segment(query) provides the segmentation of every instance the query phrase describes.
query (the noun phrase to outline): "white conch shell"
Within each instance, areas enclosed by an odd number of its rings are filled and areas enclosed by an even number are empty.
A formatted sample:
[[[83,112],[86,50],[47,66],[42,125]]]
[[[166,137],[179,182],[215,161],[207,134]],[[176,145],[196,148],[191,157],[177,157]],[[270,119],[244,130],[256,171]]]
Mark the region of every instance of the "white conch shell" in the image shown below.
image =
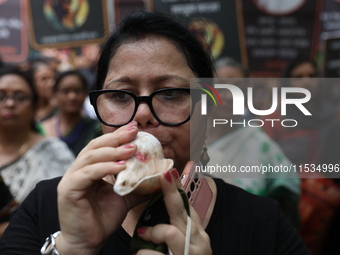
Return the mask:
[[[164,158],[163,150],[161,145],[157,138],[148,133],[139,131],[136,138],[132,143],[137,144],[137,151],[135,155],[126,161],[126,168],[117,175],[115,184],[114,185],[114,191],[118,194],[122,196],[132,192],[139,194],[150,194],[159,189],[160,189],[159,176],[173,167],[173,160]]]

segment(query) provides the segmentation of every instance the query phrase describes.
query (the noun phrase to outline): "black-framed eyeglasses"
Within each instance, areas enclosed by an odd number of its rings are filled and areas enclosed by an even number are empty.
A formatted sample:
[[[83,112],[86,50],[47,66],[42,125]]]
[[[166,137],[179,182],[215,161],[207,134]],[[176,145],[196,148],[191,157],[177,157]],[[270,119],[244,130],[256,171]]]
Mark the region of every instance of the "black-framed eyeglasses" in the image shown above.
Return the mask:
[[[22,93],[15,93],[11,95],[9,95],[5,93],[0,93],[0,103],[1,105],[7,103],[5,102],[9,99],[13,100],[15,104],[19,105],[26,104],[31,98],[31,96],[26,95]]]
[[[201,92],[197,89],[183,88],[167,88],[165,89],[158,90],[147,96],[137,96],[129,91],[121,90],[99,90],[90,92],[90,101],[94,108],[97,116],[100,121],[107,126],[120,127],[132,121],[137,111],[139,105],[143,102],[147,103],[153,115],[160,123],[165,125],[174,126],[183,124],[189,120],[192,114],[196,104],[200,99]]]

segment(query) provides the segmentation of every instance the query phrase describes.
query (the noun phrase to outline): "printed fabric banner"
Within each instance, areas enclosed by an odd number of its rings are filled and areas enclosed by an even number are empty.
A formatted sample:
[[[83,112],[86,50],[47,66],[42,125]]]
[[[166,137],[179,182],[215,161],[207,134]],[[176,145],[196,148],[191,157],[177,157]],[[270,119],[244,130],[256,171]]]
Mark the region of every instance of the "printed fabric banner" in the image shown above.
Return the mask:
[[[321,33],[321,37],[323,37],[322,33],[332,32],[336,31],[337,33],[340,29],[340,0],[323,0],[323,8],[322,12],[320,16],[321,24],[321,29],[320,27]]]
[[[17,63],[25,61],[27,59],[28,55],[27,25],[27,17],[25,11],[25,0],[0,0],[0,55],[3,62]]]
[[[38,49],[49,47],[77,47],[82,45],[85,43],[100,43],[104,38],[108,32],[106,1],[90,0],[29,0],[29,15],[31,28],[30,35],[31,44],[33,48]]]
[[[241,28],[238,21],[243,19],[237,14],[242,14],[239,7],[240,1],[236,0],[228,1],[200,0],[195,1],[185,0],[177,0],[173,1],[165,0],[156,0],[150,2],[150,10],[173,15],[178,17],[182,17],[186,26],[196,35],[198,39],[210,49],[213,57],[215,60],[221,57],[231,57],[241,62],[243,57],[245,59],[245,53],[242,49],[243,44],[242,42],[243,38],[240,38],[239,35],[244,33],[239,31]]]
[[[245,36],[250,74],[255,77],[280,77],[287,63],[299,55],[309,56],[313,58],[317,49],[319,38],[319,30],[320,22],[319,15],[322,5],[322,1],[312,0],[299,0],[293,1],[271,0],[242,0]]]
[[[320,16],[321,25],[320,42],[320,48],[323,49],[324,57],[323,65],[324,77],[340,77],[340,15],[340,0],[324,0],[323,10]]]

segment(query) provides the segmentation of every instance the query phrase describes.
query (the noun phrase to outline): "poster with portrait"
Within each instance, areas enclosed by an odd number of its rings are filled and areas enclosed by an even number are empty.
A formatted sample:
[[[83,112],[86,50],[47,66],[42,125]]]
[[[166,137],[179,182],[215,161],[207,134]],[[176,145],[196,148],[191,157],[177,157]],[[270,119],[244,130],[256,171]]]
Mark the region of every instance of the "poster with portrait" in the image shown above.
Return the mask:
[[[49,47],[54,47],[58,48],[65,47],[77,47],[87,43],[101,43],[108,32],[108,25],[106,4],[106,0],[29,0],[29,18],[31,30],[30,33],[30,41],[33,48],[38,49]]]
[[[242,0],[244,29],[250,74],[256,77],[279,77],[288,62],[300,55],[304,55],[313,59],[317,51],[319,36],[319,16],[323,1],[313,0]]]
[[[18,63],[22,62],[26,60],[28,56],[27,24],[26,5],[26,0],[0,0],[0,54],[2,62],[14,63]]]
[[[188,0],[178,0],[174,1],[164,0],[147,1],[149,10],[173,15],[182,18],[184,25],[192,31],[196,36],[211,52],[214,59],[227,56],[231,57],[240,62],[245,62],[242,60],[246,60],[246,55],[244,48],[243,28],[241,23],[242,19],[240,16],[242,14],[239,0],[218,1],[214,0],[198,0],[194,1]]]

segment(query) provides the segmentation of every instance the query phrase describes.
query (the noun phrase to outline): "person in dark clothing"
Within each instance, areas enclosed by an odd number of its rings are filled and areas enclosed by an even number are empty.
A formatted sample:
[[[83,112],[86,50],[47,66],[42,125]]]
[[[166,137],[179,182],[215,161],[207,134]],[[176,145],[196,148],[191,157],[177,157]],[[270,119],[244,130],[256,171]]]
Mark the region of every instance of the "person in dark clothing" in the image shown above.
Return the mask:
[[[9,222],[11,218],[16,211],[18,207],[18,202],[13,199],[13,197],[5,183],[4,183],[2,178],[0,175],[0,239]]]
[[[184,198],[179,177],[186,168],[188,161],[199,161],[205,138],[205,129],[206,116],[200,113],[201,108],[199,100],[195,95],[199,90],[190,90],[190,77],[212,77],[213,71],[210,57],[203,49],[201,44],[181,25],[165,15],[157,13],[138,12],[127,16],[114,33],[111,34],[103,46],[99,61],[96,82],[96,91],[90,92],[91,101],[102,124],[103,135],[91,141],[80,153],[73,164],[61,179],[55,179],[40,183],[23,204],[21,208],[12,220],[0,244],[0,254],[37,254],[41,247],[44,254],[110,254],[131,254],[130,240],[143,240],[151,246],[136,249],[132,254],[205,254],[310,254],[299,236],[280,211],[277,204],[274,200],[253,195],[218,179],[214,180],[208,177],[199,180],[207,183],[213,195],[202,223],[198,215],[192,207],[187,211],[188,200]],[[153,226],[138,225],[141,221],[148,221],[151,205],[146,206],[146,201],[150,199],[151,195],[128,194],[122,197],[112,191],[112,184],[105,181],[107,176],[114,176],[124,170],[127,160],[136,153],[136,145],[132,143],[140,130],[154,135],[161,143],[165,158],[171,158],[174,162],[174,168],[160,175],[159,183],[164,197],[165,209],[168,215],[167,221]],[[152,248],[164,243],[169,250],[161,252]],[[205,193],[199,193],[202,206],[207,201]],[[190,136],[196,137],[190,146]],[[140,215],[146,216],[139,220]]]

